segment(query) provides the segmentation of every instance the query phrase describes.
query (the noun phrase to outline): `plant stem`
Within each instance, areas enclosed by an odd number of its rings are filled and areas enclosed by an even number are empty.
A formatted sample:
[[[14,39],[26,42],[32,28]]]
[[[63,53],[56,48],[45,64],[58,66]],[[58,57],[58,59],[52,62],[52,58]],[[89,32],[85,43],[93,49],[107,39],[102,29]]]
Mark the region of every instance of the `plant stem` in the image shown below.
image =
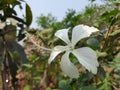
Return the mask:
[[[46,48],[41,46],[34,41],[31,37],[31,35],[27,32],[26,36],[29,38],[32,43],[40,49],[47,50],[48,51],[52,51],[52,49]]]

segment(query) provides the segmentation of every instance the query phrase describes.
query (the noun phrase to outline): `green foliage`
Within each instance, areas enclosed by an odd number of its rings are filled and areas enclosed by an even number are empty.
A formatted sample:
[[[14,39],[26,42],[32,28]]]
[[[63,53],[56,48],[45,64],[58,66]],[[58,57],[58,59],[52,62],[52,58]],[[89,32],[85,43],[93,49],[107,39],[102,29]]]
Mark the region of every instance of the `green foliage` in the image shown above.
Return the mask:
[[[15,89],[22,89],[24,88],[18,87],[18,82],[21,77],[19,78],[16,77],[18,73],[18,69],[20,69],[22,70],[23,68],[21,64],[29,62],[28,61],[27,57],[22,46],[18,44],[16,40],[20,40],[24,38],[23,36],[24,36],[23,32],[25,29],[25,27],[29,26],[31,24],[32,20],[32,13],[28,4],[26,4],[26,21],[22,18],[17,16],[18,13],[17,12],[15,9],[17,7],[19,7],[19,9],[22,9],[22,3],[26,3],[25,2],[24,0],[0,0],[0,12],[1,10],[0,17],[0,26],[2,22],[3,23],[6,24],[0,30],[0,49],[0,65],[2,66],[1,73],[1,78],[3,83],[2,88],[4,90],[9,90],[10,88]],[[18,37],[16,37],[16,36],[16,31],[18,35]],[[7,82],[6,84],[6,80],[10,83],[8,84]],[[24,89],[26,90],[28,90],[29,89]]]
[[[68,84],[66,80],[62,80],[60,81],[59,82],[59,88],[62,90],[72,90],[71,85],[70,87],[69,82]]]
[[[13,46],[15,50],[19,55],[20,57],[18,58],[21,58],[22,62],[23,64],[24,62],[24,64],[28,62],[28,60],[24,51],[23,47],[16,42],[12,42],[13,44]]]
[[[27,3],[26,6],[26,23],[28,27],[30,25],[32,21],[32,12],[30,7]]]
[[[85,86],[87,87],[83,87],[79,90],[99,90],[95,88],[90,86]]]
[[[119,75],[120,75],[120,63],[119,65],[120,61],[120,51],[115,57],[113,61],[113,62],[110,63],[111,66],[115,68],[115,72]],[[118,77],[119,79],[120,77],[120,76]]]
[[[120,30],[117,30],[112,33],[108,35],[113,37],[119,35],[120,35]]]
[[[30,87],[31,86],[26,85],[23,90],[31,90]]]
[[[56,18],[52,16],[53,15],[49,13],[47,16],[42,15],[39,17],[37,17],[37,21],[36,21],[39,27],[40,25],[40,27],[45,29],[48,28],[52,28],[54,24],[55,22],[56,24]]]
[[[96,48],[100,46],[100,44],[98,40],[94,38],[89,38],[86,43],[90,46],[94,48],[96,47]]]
[[[78,17],[76,17],[75,13],[76,15],[76,11],[71,9],[68,9],[68,12],[66,12],[66,16],[62,22],[63,22],[64,26],[70,27],[74,27],[74,24],[77,24],[73,21],[76,21]]]
[[[110,75],[109,77],[109,73],[106,73],[106,77],[102,83],[101,82],[98,84],[99,88],[99,90],[104,90],[102,89],[109,90],[111,89],[111,80],[112,82]]]
[[[107,21],[107,23],[113,25],[116,21],[120,21],[115,19],[118,19],[115,17],[119,14],[119,10],[115,9],[114,10],[108,11],[107,11],[104,13],[102,15],[104,21]]]

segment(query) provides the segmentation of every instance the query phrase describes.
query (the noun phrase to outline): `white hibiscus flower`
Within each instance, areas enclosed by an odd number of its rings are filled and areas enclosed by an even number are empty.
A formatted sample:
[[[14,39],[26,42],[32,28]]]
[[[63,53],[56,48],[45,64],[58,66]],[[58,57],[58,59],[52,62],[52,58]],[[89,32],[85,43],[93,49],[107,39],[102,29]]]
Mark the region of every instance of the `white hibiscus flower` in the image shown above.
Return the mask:
[[[68,34],[69,29],[65,29],[59,30],[55,33],[55,37],[56,36],[62,40],[68,45],[64,46],[56,46],[51,53],[51,54],[48,60],[49,64],[54,60],[57,55],[65,51],[65,52],[62,57],[61,59],[61,63],[60,63],[62,71],[67,75],[72,78],[77,78],[79,77],[79,73],[78,70],[70,60],[69,58],[69,54],[72,53],[78,60],[86,69],[94,74],[98,73],[97,72],[97,68],[99,65],[97,60],[97,56],[95,51],[88,47],[84,47],[76,49],[75,50],[75,45],[76,45],[78,41],[82,39],[90,36],[91,34],[92,33],[98,31],[98,29],[93,27],[91,27],[84,25],[78,25],[74,27],[72,31],[72,36],[71,40],[69,39]]]

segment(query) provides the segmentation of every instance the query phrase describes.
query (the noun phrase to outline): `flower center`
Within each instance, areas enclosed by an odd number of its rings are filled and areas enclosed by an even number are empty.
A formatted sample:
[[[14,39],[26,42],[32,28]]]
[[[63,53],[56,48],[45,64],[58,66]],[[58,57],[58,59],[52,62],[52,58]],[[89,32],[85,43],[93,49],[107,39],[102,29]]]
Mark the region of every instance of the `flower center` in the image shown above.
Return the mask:
[[[69,44],[69,49],[72,50],[74,50],[74,46],[70,45]]]

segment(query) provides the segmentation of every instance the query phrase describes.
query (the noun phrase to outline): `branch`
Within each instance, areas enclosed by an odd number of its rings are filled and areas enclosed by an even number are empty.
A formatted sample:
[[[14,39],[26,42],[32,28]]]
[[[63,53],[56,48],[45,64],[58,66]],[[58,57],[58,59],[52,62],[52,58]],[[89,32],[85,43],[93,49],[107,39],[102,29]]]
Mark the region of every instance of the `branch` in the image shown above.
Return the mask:
[[[27,32],[26,36],[30,38],[28,39],[36,46],[40,49],[47,50],[48,51],[52,51],[52,49],[47,48],[43,47],[38,44],[32,39],[30,34]]]

